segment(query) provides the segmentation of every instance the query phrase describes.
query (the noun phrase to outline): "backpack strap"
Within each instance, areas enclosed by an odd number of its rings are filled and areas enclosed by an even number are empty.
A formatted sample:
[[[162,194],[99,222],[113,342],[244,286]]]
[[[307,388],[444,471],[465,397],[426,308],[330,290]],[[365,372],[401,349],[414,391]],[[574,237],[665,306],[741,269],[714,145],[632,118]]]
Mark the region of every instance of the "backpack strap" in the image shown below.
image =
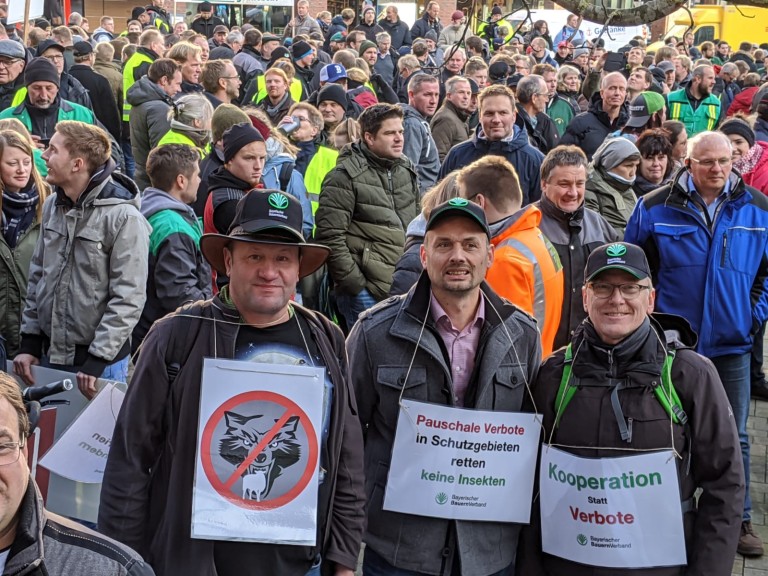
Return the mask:
[[[573,357],[572,352],[572,346],[570,342],[565,349],[563,372],[555,402],[556,412],[556,417],[553,428],[557,428],[563,413],[578,389],[576,385],[571,385],[572,365],[571,367]]]
[[[295,164],[291,162],[286,162],[281,165],[279,175],[279,180],[280,188],[282,191],[287,193],[290,182],[294,168]]]

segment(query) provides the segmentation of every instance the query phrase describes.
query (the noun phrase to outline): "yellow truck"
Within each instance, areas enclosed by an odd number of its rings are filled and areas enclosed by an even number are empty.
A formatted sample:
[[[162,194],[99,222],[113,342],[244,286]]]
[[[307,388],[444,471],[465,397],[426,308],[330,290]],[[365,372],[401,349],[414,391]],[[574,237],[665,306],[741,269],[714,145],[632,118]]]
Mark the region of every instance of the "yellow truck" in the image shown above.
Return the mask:
[[[724,40],[728,42],[735,51],[743,40],[758,44],[768,40],[768,8],[760,8],[742,5],[738,7],[731,5],[700,5],[690,9],[694,19],[693,31],[694,35],[694,45],[698,46],[705,41]],[[664,39],[674,36],[680,40],[690,25],[690,18],[686,11],[681,9],[675,12],[667,17],[667,30],[664,35]],[[648,50],[655,50],[664,44],[660,41],[649,46]]]

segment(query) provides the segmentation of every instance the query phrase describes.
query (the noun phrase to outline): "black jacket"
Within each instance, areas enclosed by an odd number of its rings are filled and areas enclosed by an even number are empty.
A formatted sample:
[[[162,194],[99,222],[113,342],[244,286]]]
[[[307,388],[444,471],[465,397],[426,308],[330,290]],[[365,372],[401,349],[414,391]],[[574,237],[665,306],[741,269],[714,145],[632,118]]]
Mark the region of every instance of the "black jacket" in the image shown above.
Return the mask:
[[[536,115],[536,126],[534,127],[527,112],[518,103],[517,110],[516,124],[527,131],[530,143],[545,155],[559,144],[560,138],[553,120],[546,113],[541,112]]]
[[[209,192],[209,178],[216,169],[224,165],[223,152],[214,144],[211,145],[211,151],[202,161],[200,165],[200,184],[198,188],[197,197],[195,201],[191,206],[198,217],[203,217],[206,203]]]
[[[365,33],[366,39],[372,42],[376,43],[376,35],[384,31],[385,30],[374,21],[373,24],[369,25],[364,22],[362,22],[353,29],[356,31],[361,31]]]
[[[216,16],[213,16],[206,20],[201,17],[194,20],[190,27],[192,30],[204,36],[208,39],[212,38],[215,27],[219,25],[226,25],[221,19]]]
[[[413,25],[410,30],[411,38],[414,40],[420,38],[425,38],[426,33],[430,30],[434,30],[438,38],[443,27],[439,20],[430,23],[429,15],[425,12]]]
[[[93,110],[92,100],[89,95],[88,91],[78,80],[65,71],[61,76],[60,80],[59,95],[62,99],[79,104],[89,109]]]
[[[81,64],[75,64],[68,70],[71,76],[80,82],[90,95],[94,113],[99,121],[104,125],[110,134],[119,142],[121,138],[121,132],[122,120],[109,81],[103,76],[97,73],[89,66]]]
[[[590,160],[597,149],[610,134],[624,127],[629,118],[628,108],[626,102],[622,107],[618,117],[612,122],[602,107],[602,99],[598,91],[591,98],[589,110],[574,117],[568,125],[561,139],[559,144],[571,144],[579,146]]]
[[[403,21],[398,18],[397,22],[392,23],[385,19],[378,22],[385,32],[389,33],[391,37],[391,47],[397,51],[403,46],[410,46],[412,43],[411,33],[407,25]]]
[[[339,14],[333,18],[329,27],[325,34],[325,38],[323,46],[324,51],[330,54],[331,53],[330,44],[330,39],[335,33],[340,32],[347,33],[347,27],[343,19]]]

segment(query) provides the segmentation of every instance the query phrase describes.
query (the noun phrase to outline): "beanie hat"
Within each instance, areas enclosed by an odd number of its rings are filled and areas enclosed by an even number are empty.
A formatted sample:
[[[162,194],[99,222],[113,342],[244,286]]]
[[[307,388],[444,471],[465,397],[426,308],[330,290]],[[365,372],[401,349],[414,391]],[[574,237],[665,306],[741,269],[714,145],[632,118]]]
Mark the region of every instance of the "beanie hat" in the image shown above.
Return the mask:
[[[493,6],[491,14],[493,15],[497,15],[501,16],[502,14],[502,10],[500,6]]]
[[[198,13],[201,12],[211,12],[213,8],[211,3],[207,1],[205,1],[198,5],[198,10],[197,8]]]
[[[363,15],[364,17],[366,13],[370,11],[374,11],[375,14],[375,9],[371,6],[367,6],[363,11]]]
[[[337,103],[346,111],[348,106],[345,91],[341,85],[335,84],[327,84],[320,89],[317,99],[317,103],[318,105],[324,101],[332,101]]]
[[[723,123],[718,130],[726,135],[737,135],[743,137],[749,144],[750,148],[755,145],[755,134],[751,127],[744,121],[738,118],[732,118]]]
[[[222,139],[224,132],[233,126],[237,124],[250,122],[248,115],[235,105],[223,103],[216,108],[213,114],[211,124],[212,139],[214,144]]]
[[[577,48],[573,51],[572,60],[574,60],[582,55],[589,55],[590,50],[587,48]]]
[[[437,34],[433,29],[429,29],[424,36],[425,39],[431,40],[435,42],[437,42],[438,38]]]
[[[265,141],[261,133],[257,130],[249,123],[241,123],[233,126],[223,134],[224,160],[225,163],[229,161],[244,147],[253,142],[263,142]]]
[[[42,57],[36,57],[27,66],[25,70],[24,81],[26,85],[39,81],[47,81],[53,83],[58,87],[60,86],[60,76],[54,64],[47,59]]]
[[[145,13],[146,13],[146,9],[144,7],[138,6],[140,7],[135,7],[132,9],[131,16],[131,20],[138,20],[139,16]]]
[[[362,42],[358,51],[359,56],[362,56],[365,52],[367,50],[371,48],[375,48],[378,52],[378,49],[377,44],[369,40],[366,40]]]
[[[597,167],[601,167],[608,172],[628,159],[633,157],[640,158],[640,153],[634,143],[623,137],[610,138],[601,144],[593,156],[592,163]]]
[[[313,53],[312,47],[307,42],[303,41],[299,41],[291,45],[291,52],[294,60],[299,60]]]
[[[288,49],[282,46],[279,46],[273,50],[270,60],[266,68],[271,68],[274,64],[276,62],[280,59],[289,57],[290,53]]]

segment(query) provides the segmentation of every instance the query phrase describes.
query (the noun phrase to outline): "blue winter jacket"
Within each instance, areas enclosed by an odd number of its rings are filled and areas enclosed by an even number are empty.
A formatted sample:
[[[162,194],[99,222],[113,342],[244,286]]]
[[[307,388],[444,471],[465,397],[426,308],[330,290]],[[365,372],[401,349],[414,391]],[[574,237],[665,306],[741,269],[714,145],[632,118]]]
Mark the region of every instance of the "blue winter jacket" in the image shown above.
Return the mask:
[[[303,222],[302,227],[305,238],[311,238],[314,222],[311,205],[304,182],[303,175],[293,168],[287,188],[283,191],[292,195],[298,199],[302,207],[303,217]],[[266,189],[282,190],[279,177],[282,165],[288,163],[293,164],[295,169],[295,160],[291,157],[285,154],[278,154],[267,159],[263,172],[261,181]]]
[[[638,202],[628,222],[624,240],[641,246],[647,255],[656,289],[655,311],[678,314],[686,318],[699,335],[697,352],[711,358],[731,354],[741,354],[751,351],[753,338],[762,322],[768,319],[768,198],[753,188],[745,185],[736,172],[730,174],[730,192],[717,208],[712,223],[698,210],[688,185],[689,173],[683,169],[671,183],[642,197]]]
[[[523,193],[523,206],[539,200],[541,195],[540,184],[540,168],[544,155],[529,143],[528,132],[515,125],[512,136],[505,140],[489,142],[483,133],[482,126],[478,126],[472,138],[453,147],[446,156],[441,167],[438,180],[442,179],[452,171],[468,165],[478,159],[488,155],[495,155],[504,157],[515,167]]]

